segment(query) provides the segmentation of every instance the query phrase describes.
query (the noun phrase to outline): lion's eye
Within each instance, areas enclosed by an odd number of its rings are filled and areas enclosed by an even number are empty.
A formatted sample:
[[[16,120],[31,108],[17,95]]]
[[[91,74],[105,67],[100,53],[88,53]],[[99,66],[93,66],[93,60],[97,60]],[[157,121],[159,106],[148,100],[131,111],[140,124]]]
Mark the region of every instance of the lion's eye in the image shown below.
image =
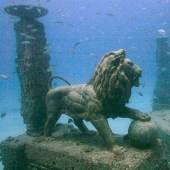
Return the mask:
[[[129,65],[132,66],[135,64],[132,62],[128,62]]]

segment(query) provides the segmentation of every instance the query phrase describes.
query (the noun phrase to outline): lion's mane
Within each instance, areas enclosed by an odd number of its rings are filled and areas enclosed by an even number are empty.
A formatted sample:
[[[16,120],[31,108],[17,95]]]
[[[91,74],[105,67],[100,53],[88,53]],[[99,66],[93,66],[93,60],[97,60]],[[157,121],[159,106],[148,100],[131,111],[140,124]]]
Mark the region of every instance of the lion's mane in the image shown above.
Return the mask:
[[[125,50],[121,50],[114,52],[114,51],[109,53],[104,56],[97,66],[94,74],[90,80],[88,84],[93,86],[94,90],[95,91],[98,98],[101,102],[102,102],[103,106],[109,107],[109,103],[114,108],[113,104],[116,105],[124,105],[128,102],[131,95],[131,88],[130,82],[126,75],[126,74],[122,68],[123,66],[123,62],[120,62],[125,59]]]

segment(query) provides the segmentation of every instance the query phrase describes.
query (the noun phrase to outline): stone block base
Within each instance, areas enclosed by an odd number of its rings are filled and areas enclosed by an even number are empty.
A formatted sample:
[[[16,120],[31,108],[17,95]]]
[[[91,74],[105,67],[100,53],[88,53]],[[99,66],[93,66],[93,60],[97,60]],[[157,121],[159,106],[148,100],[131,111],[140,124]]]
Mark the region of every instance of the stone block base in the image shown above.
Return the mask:
[[[14,138],[10,137],[6,140],[1,143],[2,157],[2,161],[4,166],[4,170],[70,170],[161,170],[168,170],[167,162],[163,160],[164,146],[163,142],[160,140],[158,140],[155,146],[149,149],[139,149],[132,147],[128,140],[123,140],[123,136],[117,135],[116,134],[116,138],[120,146],[113,151],[108,151],[103,142],[102,138],[96,133],[91,136],[87,136],[83,135],[76,129],[75,129],[70,125],[63,125],[61,124],[57,126],[57,131],[53,133],[53,139],[46,140],[42,137],[32,137],[25,134]]]

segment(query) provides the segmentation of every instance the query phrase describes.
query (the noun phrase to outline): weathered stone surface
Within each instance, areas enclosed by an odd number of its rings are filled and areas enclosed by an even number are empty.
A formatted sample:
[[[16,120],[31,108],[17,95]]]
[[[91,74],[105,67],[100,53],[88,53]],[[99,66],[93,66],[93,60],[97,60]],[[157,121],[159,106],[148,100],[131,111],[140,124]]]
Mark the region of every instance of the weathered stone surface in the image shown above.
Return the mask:
[[[35,137],[24,135],[26,134],[13,138],[8,138],[7,140],[3,141],[1,145],[2,149],[2,160],[6,170],[17,170],[21,169],[28,170],[42,170],[46,169],[50,170],[54,169],[59,170],[64,169],[73,170],[88,170],[86,169],[95,170],[147,170],[157,170],[162,168],[164,170],[168,170],[167,163],[162,159],[164,150],[164,145],[162,141],[158,140],[155,146],[150,149],[139,149],[132,147],[128,141],[123,140],[123,136],[116,136],[116,138],[120,146],[121,147],[115,147],[116,149],[112,152],[108,151],[104,144],[103,140],[97,133],[90,136],[86,136],[81,134],[78,130],[73,128],[69,125],[61,125],[57,127],[58,131],[53,134],[54,139],[50,140],[46,140],[42,137]]]
[[[16,33],[16,41],[17,45],[16,49],[17,55],[15,59],[17,65],[16,70],[19,78],[21,93],[21,114],[23,118],[27,128],[27,133],[31,135],[33,132],[37,132],[43,129],[46,118],[45,96],[48,91],[48,79],[50,78],[51,72],[46,71],[49,67],[49,62],[50,58],[49,54],[43,53],[47,50],[46,47],[46,40],[44,26],[42,23],[33,19],[23,19],[23,18],[14,24],[14,29]],[[36,32],[31,32],[32,29],[36,29]],[[24,42],[29,42],[29,44],[21,44]],[[23,34],[26,36],[21,36]],[[31,39],[26,38],[30,37]],[[27,26],[32,26],[30,27]]]
[[[133,121],[129,127],[128,131],[128,135],[132,145],[133,145],[139,148],[149,148],[156,144],[154,143],[157,142],[158,136],[158,130],[156,124],[152,121],[143,122],[145,121],[136,120],[138,121]]]
[[[19,79],[20,86],[21,92],[21,114],[23,118],[26,125],[27,130],[27,134],[32,135],[38,135],[43,132],[44,124],[46,120],[46,113],[45,98],[48,91],[48,81],[51,75],[51,71],[47,71],[49,67],[49,63],[50,57],[47,47],[44,26],[41,22],[37,21],[36,18],[41,17],[47,14],[48,10],[42,7],[30,5],[18,5],[14,4],[16,5],[11,5],[4,8],[4,9],[8,14],[20,17],[20,21],[19,21],[14,24],[14,28],[16,35],[16,59],[15,57],[16,65],[16,71],[18,75]]]
[[[96,68],[94,74],[90,80],[87,84],[81,84],[69,86],[65,86],[57,87],[51,90],[51,80],[49,86],[49,90],[46,96],[46,103],[47,119],[45,124],[44,133],[45,137],[50,137],[52,133],[54,127],[56,123],[60,117],[63,113],[69,116],[74,120],[74,124],[80,129],[82,133],[87,134],[89,133],[88,129],[82,120],[86,120],[91,122],[105,142],[105,145],[112,151],[116,142],[115,137],[110,128],[107,119],[119,117],[124,118],[130,118],[135,120],[148,121],[151,119],[147,114],[144,114],[139,110],[127,107],[126,104],[128,102],[131,95],[131,90],[133,86],[137,87],[140,85],[139,80],[141,76],[142,70],[135,64],[129,59],[125,55],[125,50],[121,49],[120,50],[111,52],[103,56]],[[52,79],[56,77],[55,75]]]
[[[158,110],[160,111],[155,111],[151,113],[152,120],[155,122],[158,127],[159,138],[160,138],[165,142],[167,150],[167,154],[165,155],[167,160],[170,162],[170,110]]]
[[[156,54],[157,74],[157,78],[155,86],[153,93],[153,100],[152,107],[154,111],[166,109],[170,109],[170,88],[169,83],[170,85],[170,78],[169,80],[170,74],[170,70],[169,66],[170,62],[170,59],[167,52],[169,52],[170,50],[169,44],[168,42],[169,38],[165,36],[161,37],[159,37],[155,40],[157,40]]]

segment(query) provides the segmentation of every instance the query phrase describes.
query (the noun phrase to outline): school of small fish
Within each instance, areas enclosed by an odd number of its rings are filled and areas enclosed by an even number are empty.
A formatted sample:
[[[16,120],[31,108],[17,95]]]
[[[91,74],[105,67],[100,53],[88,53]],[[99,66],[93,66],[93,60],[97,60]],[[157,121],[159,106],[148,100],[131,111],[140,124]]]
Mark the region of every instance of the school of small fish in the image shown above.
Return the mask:
[[[130,42],[134,40],[133,31],[135,30],[139,32],[147,33],[150,32],[150,34],[159,33],[160,36],[166,36],[168,32],[165,28],[166,28],[166,26],[170,24],[170,22],[168,21],[162,21],[162,23],[159,27],[154,30],[154,29],[147,30],[144,26],[143,27],[134,26],[134,30],[130,28],[126,27],[125,28],[128,33],[129,30],[130,34],[128,35],[120,35],[120,39],[116,40],[117,44],[121,43],[121,42],[126,40]],[[73,19],[73,22],[69,22],[69,20],[65,21],[64,18],[68,18],[71,17],[71,13],[63,8],[58,7],[58,10],[56,7],[56,12],[57,12],[59,16],[55,19],[51,21],[51,22],[59,27],[64,27],[64,26],[70,29],[70,30],[76,27]],[[106,11],[99,11],[97,7],[92,17],[92,22],[93,20],[95,24],[95,19],[103,17],[102,21],[103,23],[113,19],[119,15],[121,15],[121,11],[118,15],[114,10],[114,8],[118,8],[119,4],[115,2],[112,9],[111,6],[106,13]],[[32,45],[36,37],[34,33],[38,32],[38,28],[37,30],[32,24],[28,24],[25,28],[29,29],[29,34],[27,31],[20,33],[21,39],[21,43],[22,47]],[[90,36],[89,37],[88,34],[84,37],[76,40],[72,42],[72,49],[68,51],[70,55],[75,55],[77,49],[82,47],[85,43],[83,42],[86,42],[91,41]],[[113,37],[117,35],[120,28],[121,28],[121,24],[119,23],[113,23],[115,24],[113,29],[110,29],[110,34],[107,35]],[[154,47],[151,44],[146,41],[147,40],[147,36],[145,34],[142,38],[144,42],[147,42],[144,47],[147,49]],[[89,31],[98,32],[96,31],[100,30],[100,26],[97,26],[92,23],[90,26]],[[45,45],[43,53],[44,55],[48,55],[52,52],[47,48],[52,44],[50,43],[49,43]],[[157,16],[163,18],[166,14],[164,10],[160,9],[159,10]],[[132,11],[132,14],[128,19],[132,21],[133,22],[138,19],[138,15],[134,15]],[[135,51],[135,52],[140,49],[136,46],[136,45],[132,43],[129,49]],[[9,22],[11,23],[15,23],[18,18],[19,17],[11,16]],[[51,65],[47,70],[44,71],[49,72],[54,71],[56,67],[55,65]],[[141,5],[140,10],[140,12],[147,12],[148,8],[143,5]],[[90,51],[89,56],[93,57],[93,58],[98,56],[94,51]],[[80,21],[80,25],[83,20],[85,20],[85,16],[81,15],[76,17],[81,20]],[[30,11],[34,9],[34,5],[30,5],[30,6],[24,8],[29,11]],[[161,73],[165,73],[169,70],[165,67],[161,67],[163,68],[158,68],[163,72]],[[83,6],[79,9],[83,11],[88,8],[90,8],[90,5],[85,6],[81,5]],[[9,77],[4,74],[0,75],[2,79],[7,80],[8,78]],[[162,2],[164,1],[165,4],[169,4],[169,0],[157,0],[158,2]],[[36,8],[37,12],[40,14],[42,13],[41,8]],[[15,0],[7,0],[14,4],[16,3]],[[139,92],[136,93],[140,96],[143,96],[143,93]],[[170,57],[170,51],[167,51],[167,57]],[[40,6],[40,0],[37,0],[37,4],[36,5]],[[104,30],[101,34],[102,35],[106,35],[105,31]],[[59,51],[61,46],[57,46],[59,47],[55,48]],[[105,50],[106,46],[102,46],[102,50]],[[25,51],[25,54],[28,56],[29,52]],[[139,58],[137,59],[142,59],[142,55],[137,57]],[[147,23],[148,25],[152,22],[148,20]],[[135,36],[135,39],[138,40],[139,36]],[[148,15],[152,13],[152,11],[151,10],[148,14]],[[146,86],[143,82],[142,87]],[[50,2],[50,0],[46,0],[46,2]],[[96,38],[97,41],[100,38]],[[3,10],[0,11],[4,12]],[[16,73],[15,71],[14,74]]]

